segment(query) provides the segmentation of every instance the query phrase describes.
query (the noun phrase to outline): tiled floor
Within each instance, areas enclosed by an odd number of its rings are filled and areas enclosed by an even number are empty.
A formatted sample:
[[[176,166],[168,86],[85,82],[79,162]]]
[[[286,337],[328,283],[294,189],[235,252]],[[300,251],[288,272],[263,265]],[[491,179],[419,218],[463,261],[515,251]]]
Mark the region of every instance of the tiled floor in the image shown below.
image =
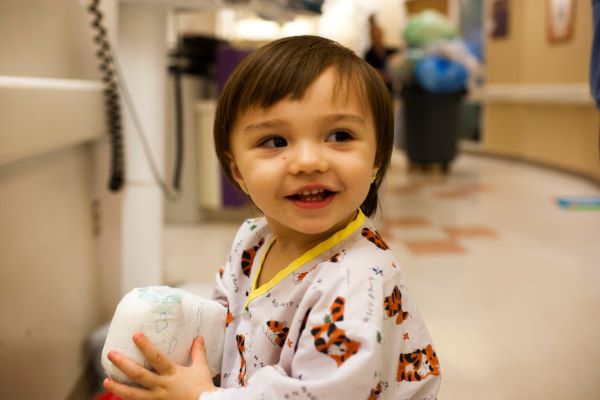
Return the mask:
[[[443,400],[495,399],[600,399],[600,210],[574,211],[557,207],[556,196],[600,196],[600,187],[572,176],[518,163],[465,155],[456,160],[449,177],[407,174],[402,153],[395,156],[382,196],[382,211],[377,220],[381,232],[400,260],[435,342],[443,371],[443,383],[439,398]],[[186,281],[211,283],[216,269],[225,258],[238,223],[216,223],[198,226],[168,226],[166,230],[166,281],[172,284]]]

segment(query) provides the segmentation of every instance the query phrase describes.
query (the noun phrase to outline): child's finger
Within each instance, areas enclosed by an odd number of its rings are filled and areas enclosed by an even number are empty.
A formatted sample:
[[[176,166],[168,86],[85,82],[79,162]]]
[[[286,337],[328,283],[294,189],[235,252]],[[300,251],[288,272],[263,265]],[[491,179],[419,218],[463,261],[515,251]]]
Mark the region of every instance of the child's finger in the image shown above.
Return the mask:
[[[147,339],[145,335],[141,333],[138,333],[133,336],[133,340],[146,359],[159,375],[164,375],[169,374],[173,372],[176,366],[169,360],[167,356],[163,353]]]
[[[192,359],[192,364],[197,366],[202,365],[207,366],[207,359],[205,346],[203,338],[199,336],[195,338],[194,342],[193,342],[191,355]]]
[[[122,399],[135,400],[139,400],[148,399],[150,394],[148,390],[142,388],[138,388],[134,387],[124,384],[120,383],[109,378],[108,378],[103,381],[103,385],[106,390],[112,393]]]
[[[156,379],[154,374],[142,366],[141,366],[130,359],[112,350],[108,355],[109,360],[120,370],[132,380],[137,383],[145,387],[152,387]]]

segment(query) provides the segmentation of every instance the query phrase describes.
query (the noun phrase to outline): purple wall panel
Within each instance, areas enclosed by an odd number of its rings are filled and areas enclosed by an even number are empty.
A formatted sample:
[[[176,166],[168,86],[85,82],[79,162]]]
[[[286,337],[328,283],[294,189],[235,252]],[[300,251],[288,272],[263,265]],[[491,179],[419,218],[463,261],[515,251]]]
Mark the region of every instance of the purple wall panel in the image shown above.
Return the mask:
[[[227,80],[239,62],[243,60],[251,51],[237,49],[227,46],[221,46],[217,51],[217,93],[220,94]],[[239,207],[247,204],[248,198],[232,185],[228,178],[222,172],[221,176],[222,200],[224,207]]]

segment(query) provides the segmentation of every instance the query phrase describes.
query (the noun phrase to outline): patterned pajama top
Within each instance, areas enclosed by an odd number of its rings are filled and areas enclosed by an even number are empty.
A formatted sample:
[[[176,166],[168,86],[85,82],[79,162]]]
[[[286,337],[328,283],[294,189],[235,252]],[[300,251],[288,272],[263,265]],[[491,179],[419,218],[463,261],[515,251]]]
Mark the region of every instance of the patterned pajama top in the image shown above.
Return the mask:
[[[268,282],[257,288],[257,280],[264,258],[274,239],[264,218],[251,219],[244,222],[236,235],[228,261],[218,274],[214,298],[228,308],[220,389],[202,395],[200,400],[243,399],[309,399],[313,400],[348,399],[435,399],[440,385],[439,363],[430,337],[413,299],[404,283],[403,273],[394,256],[369,219],[360,212],[354,221],[295,260]]]

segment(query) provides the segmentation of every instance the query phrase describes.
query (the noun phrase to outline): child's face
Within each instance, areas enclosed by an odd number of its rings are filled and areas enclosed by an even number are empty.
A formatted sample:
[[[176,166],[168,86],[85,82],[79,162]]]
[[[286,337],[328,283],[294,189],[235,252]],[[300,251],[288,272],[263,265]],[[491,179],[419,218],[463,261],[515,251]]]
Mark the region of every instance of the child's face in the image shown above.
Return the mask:
[[[236,121],[231,137],[231,169],[235,178],[242,187],[246,187],[256,206],[263,212],[275,234],[321,235],[330,233],[342,227],[351,219],[366,197],[377,169],[374,164],[376,149],[375,128],[370,109],[362,104],[352,89],[345,95],[335,92],[335,72],[329,69],[316,79],[307,90],[303,98],[299,100],[284,99],[269,108],[251,108]]]

